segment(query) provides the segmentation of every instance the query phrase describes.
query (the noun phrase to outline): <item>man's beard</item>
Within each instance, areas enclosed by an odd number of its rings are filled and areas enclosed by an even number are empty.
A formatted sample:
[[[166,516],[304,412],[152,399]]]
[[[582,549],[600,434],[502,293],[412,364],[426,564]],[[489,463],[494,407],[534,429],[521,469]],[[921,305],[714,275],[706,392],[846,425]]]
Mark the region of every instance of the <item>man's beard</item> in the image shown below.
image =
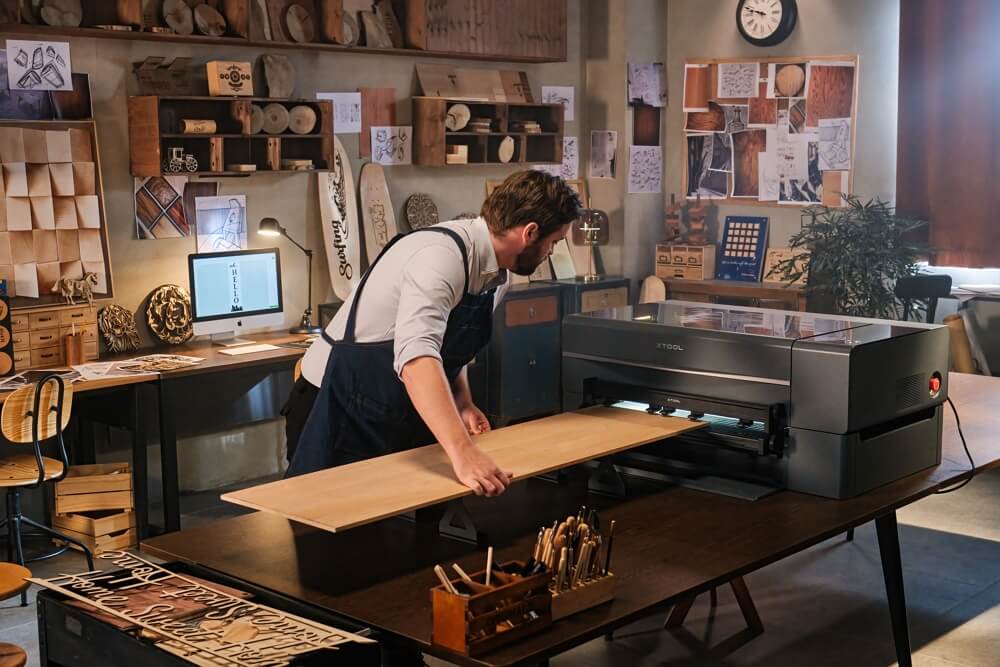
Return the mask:
[[[515,265],[512,271],[516,274],[522,276],[531,276],[548,257],[542,251],[542,244],[540,239],[524,249],[515,259]]]

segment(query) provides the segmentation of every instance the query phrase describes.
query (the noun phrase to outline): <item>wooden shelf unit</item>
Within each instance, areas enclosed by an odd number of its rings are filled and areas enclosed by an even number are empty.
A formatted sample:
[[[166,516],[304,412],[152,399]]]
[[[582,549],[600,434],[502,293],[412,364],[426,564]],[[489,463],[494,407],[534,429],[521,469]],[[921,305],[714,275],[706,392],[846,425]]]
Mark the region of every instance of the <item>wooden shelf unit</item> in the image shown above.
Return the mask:
[[[559,104],[516,103],[475,101],[419,96],[413,98],[414,163],[419,165],[432,166],[464,166],[480,164],[500,165],[561,163],[564,129],[564,108]],[[448,109],[455,104],[463,104],[469,107],[473,118],[491,118],[491,132],[448,131],[444,125]],[[446,162],[447,148],[451,144],[468,146],[468,163],[452,165]],[[515,140],[515,151],[512,159],[506,163],[500,161],[498,151],[501,141],[508,136]],[[537,121],[542,129],[541,133],[529,133],[507,130],[513,121]]]
[[[172,148],[179,147],[196,158],[199,170],[182,174],[201,176],[245,176],[263,172],[296,172],[281,168],[282,159],[312,159],[315,171],[331,169],[334,152],[332,102],[319,100],[192,96],[176,97],[137,96],[128,98],[130,151],[130,171],[136,177],[151,177],[163,174],[163,163]],[[317,125],[310,134],[250,134],[250,112],[252,104],[264,105],[278,103],[290,108],[301,105],[310,106],[317,113]],[[180,130],[182,119],[209,119],[215,121],[219,132],[215,134],[182,134]],[[256,164],[257,172],[228,171],[226,165],[234,163]]]
[[[83,0],[84,19],[81,27],[58,27],[13,22],[0,24],[0,32],[34,36],[47,40],[72,37],[194,44],[210,46],[249,46],[264,49],[275,49],[366,54],[507,62],[541,63],[566,61],[567,30],[565,0],[546,0],[555,4],[547,13],[556,12],[548,24],[527,28],[510,21],[508,25],[499,29],[495,24],[483,23],[481,31],[483,37],[500,37],[489,42],[493,49],[482,52],[475,52],[483,40],[464,37],[464,43],[453,29],[444,41],[434,38],[442,30],[438,24],[427,30],[427,16],[414,16],[415,20],[424,22],[425,26],[407,48],[373,48],[318,41],[305,43],[291,41],[252,39],[246,36],[257,34],[250,15],[249,0],[214,3],[227,19],[227,34],[216,37],[197,34],[187,35],[148,32],[150,27],[143,24],[142,0]],[[314,8],[324,7],[332,16],[343,11],[342,0],[309,0]],[[93,27],[102,24],[128,25],[133,29],[128,31],[109,30]],[[317,24],[317,40],[321,39],[319,12],[314,12],[314,19]],[[0,0],[0,5],[14,3],[18,0]],[[453,25],[464,24],[464,15],[462,21],[454,20]],[[455,50],[464,45],[470,50]],[[522,17],[521,22],[526,23],[530,17]],[[399,17],[401,24],[405,24],[405,17]],[[225,5],[232,5],[228,12]]]

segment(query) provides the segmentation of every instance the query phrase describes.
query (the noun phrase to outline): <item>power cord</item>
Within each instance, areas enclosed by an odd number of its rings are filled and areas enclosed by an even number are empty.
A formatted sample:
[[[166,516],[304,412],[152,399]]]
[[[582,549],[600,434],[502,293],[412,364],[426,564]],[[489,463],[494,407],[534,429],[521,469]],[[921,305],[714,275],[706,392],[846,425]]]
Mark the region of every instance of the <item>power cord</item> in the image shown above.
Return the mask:
[[[955,486],[945,489],[936,491],[935,494],[944,494],[956,491],[964,487],[972,480],[976,473],[975,463],[967,445],[957,410],[952,400],[948,396],[947,401],[954,415],[958,432],[964,449],[970,463],[970,469],[968,477]]]

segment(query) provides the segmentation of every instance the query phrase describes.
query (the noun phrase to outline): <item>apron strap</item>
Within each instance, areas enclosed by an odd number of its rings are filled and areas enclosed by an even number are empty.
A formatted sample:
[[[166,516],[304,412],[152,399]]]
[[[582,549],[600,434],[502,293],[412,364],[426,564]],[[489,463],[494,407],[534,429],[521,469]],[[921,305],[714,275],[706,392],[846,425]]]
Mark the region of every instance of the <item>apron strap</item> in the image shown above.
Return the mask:
[[[353,343],[355,339],[356,317],[362,291],[374,268],[391,247],[405,235],[398,234],[383,248],[364,274],[355,292],[345,327],[343,342]],[[436,232],[445,234],[453,239],[460,250],[463,262],[465,280],[463,295],[468,292],[469,282],[469,265],[468,254],[464,242],[457,233],[449,229],[435,226],[416,230],[409,234],[424,232]],[[322,335],[325,341],[331,345],[336,344],[324,329]]]

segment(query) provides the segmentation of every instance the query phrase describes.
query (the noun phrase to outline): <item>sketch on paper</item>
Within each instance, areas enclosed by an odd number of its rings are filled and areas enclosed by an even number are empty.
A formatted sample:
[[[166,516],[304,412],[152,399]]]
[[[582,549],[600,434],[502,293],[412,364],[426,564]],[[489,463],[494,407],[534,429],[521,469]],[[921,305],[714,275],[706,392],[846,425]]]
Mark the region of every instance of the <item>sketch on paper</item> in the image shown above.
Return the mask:
[[[357,92],[347,92],[345,93],[317,93],[316,97],[320,100],[328,100],[332,102],[334,118],[334,134],[355,134],[361,132],[361,94]]]
[[[662,146],[636,146],[632,145],[630,149],[629,182],[628,193],[662,193]]]
[[[533,169],[548,173],[554,176],[558,176],[568,181],[574,180],[578,179],[579,165],[579,159],[577,141],[577,137],[563,137],[563,155],[561,164],[555,165],[535,165]]]
[[[693,198],[699,195],[705,198],[725,198],[728,186],[728,173],[708,169],[712,156],[713,137],[709,135],[687,135],[688,150],[687,155],[687,189],[685,196],[689,198]]]
[[[663,63],[630,63],[628,65],[628,98],[630,103],[640,103],[658,107],[666,107],[667,98],[665,68]]]
[[[779,203],[820,203],[823,198],[823,174],[819,167],[819,141],[809,141],[807,142],[793,142],[805,145],[807,157],[807,179],[782,179],[780,186]]]
[[[851,165],[851,121],[849,118],[819,120],[819,167],[821,171],[832,171],[849,170]]]
[[[597,130],[591,132],[590,160],[588,173],[590,178],[611,179],[615,177],[616,171],[617,131]]]
[[[759,191],[758,196],[758,201],[777,201],[780,193],[780,185],[775,158],[775,153],[772,149],[758,154],[758,187]]]
[[[198,252],[220,252],[246,249],[247,245],[246,212],[246,195],[230,195],[215,197],[195,197],[197,241]]]
[[[718,63],[718,78],[717,98],[750,98],[757,95],[759,74],[759,63]]]
[[[747,128],[748,112],[748,105],[720,105],[725,115],[725,132],[730,135],[736,132],[742,131]]]
[[[38,90],[71,91],[73,87],[69,44],[64,42],[55,42],[7,40],[8,68],[9,87],[13,90]]]
[[[390,165],[411,164],[412,148],[412,126],[372,126],[371,131],[371,153],[373,162],[383,165]]]
[[[711,159],[707,168],[716,171],[728,172],[732,170],[732,158],[731,141],[732,135],[721,132],[712,134],[713,138],[711,152]]]
[[[574,121],[575,93],[575,88],[572,86],[542,86],[542,102],[546,104],[561,104],[564,108],[564,121]]]

